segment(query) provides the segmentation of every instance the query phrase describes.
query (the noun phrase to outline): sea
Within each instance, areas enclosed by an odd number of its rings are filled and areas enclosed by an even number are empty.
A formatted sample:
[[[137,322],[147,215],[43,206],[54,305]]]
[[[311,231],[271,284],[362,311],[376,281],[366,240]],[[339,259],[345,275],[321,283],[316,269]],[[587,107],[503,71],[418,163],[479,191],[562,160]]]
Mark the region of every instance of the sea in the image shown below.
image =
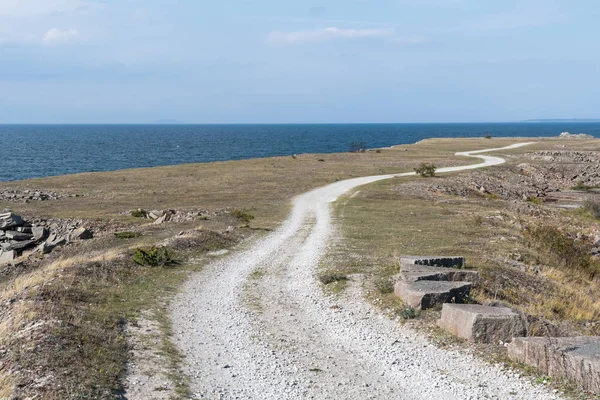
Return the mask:
[[[107,171],[134,168],[279,156],[307,153],[328,153],[349,151],[352,142],[364,144],[367,149],[414,143],[426,138],[455,137],[525,137],[558,136],[561,132],[584,133],[600,138],[600,122],[526,122],[521,123],[449,123],[407,124],[279,124],[229,125],[164,125],[160,124],[146,125],[0,125],[0,182],[86,172]]]

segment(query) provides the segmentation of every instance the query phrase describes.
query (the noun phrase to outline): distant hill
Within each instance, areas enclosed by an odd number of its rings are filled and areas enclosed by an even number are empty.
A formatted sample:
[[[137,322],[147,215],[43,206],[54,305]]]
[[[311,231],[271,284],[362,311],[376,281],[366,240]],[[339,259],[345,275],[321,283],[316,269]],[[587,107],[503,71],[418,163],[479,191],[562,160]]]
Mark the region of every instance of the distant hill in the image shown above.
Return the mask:
[[[525,120],[521,122],[548,122],[552,123],[561,122],[567,122],[571,123],[582,122],[588,122],[586,123],[593,122],[600,122],[600,119],[528,119],[530,120]]]

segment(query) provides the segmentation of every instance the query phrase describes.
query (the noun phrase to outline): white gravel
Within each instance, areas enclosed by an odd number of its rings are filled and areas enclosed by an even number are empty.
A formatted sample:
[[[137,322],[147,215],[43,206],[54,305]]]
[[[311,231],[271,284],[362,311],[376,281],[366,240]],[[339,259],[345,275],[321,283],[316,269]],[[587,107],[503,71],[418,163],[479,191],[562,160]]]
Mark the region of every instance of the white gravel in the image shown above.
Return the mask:
[[[417,333],[386,318],[363,300],[357,287],[352,286],[341,302],[324,295],[314,275],[332,232],[328,203],[354,187],[395,176],[386,175],[345,180],[311,191],[296,198],[292,213],[282,226],[246,251],[235,253],[206,267],[189,280],[171,308],[176,344],[187,358],[186,372],[191,378],[194,398],[203,399],[519,399],[543,400],[560,398],[545,389],[498,367],[488,365],[464,352],[439,349]],[[504,163],[502,158],[477,155],[485,162],[472,166],[442,168],[436,172],[449,172]],[[468,157],[485,151],[459,153]]]

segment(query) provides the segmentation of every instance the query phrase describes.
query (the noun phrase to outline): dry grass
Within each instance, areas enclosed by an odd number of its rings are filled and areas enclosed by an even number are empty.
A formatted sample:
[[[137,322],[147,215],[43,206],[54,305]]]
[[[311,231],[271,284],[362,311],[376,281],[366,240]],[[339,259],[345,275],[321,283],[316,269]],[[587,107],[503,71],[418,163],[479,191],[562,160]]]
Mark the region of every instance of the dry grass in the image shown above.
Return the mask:
[[[377,152],[313,155],[142,169],[100,173],[91,173],[7,183],[4,187],[45,189],[84,197],[67,197],[57,201],[0,204],[0,208],[9,207],[19,214],[53,217],[115,219],[126,225],[137,226],[143,235],[125,240],[114,237],[95,239],[88,245],[64,251],[64,257],[0,282],[0,303],[11,305],[0,310],[0,350],[7,349],[9,369],[0,366],[0,397],[13,393],[18,384],[21,396],[36,395],[49,399],[80,398],[112,398],[119,389],[127,358],[127,345],[123,337],[122,324],[134,320],[142,310],[151,310],[160,319],[163,330],[163,350],[172,360],[170,367],[180,395],[186,396],[185,380],[177,376],[177,365],[181,357],[168,340],[170,329],[165,312],[166,303],[189,272],[199,269],[202,263],[182,263],[170,269],[144,267],[131,262],[133,248],[161,244],[172,236],[168,243],[183,261],[200,253],[232,246],[254,231],[245,227],[232,233],[224,233],[226,226],[241,222],[230,216],[203,221],[204,229],[176,237],[178,230],[190,228],[172,223],[156,227],[125,212],[137,209],[165,209],[242,210],[254,216],[252,227],[273,228],[286,216],[292,197],[315,187],[351,177],[411,171],[423,161],[439,167],[474,163],[478,160],[453,157],[454,152],[504,146],[516,142],[510,139],[481,139],[443,140],[439,139]],[[472,262],[494,273],[486,254],[504,253],[516,244],[512,241],[499,241],[500,234],[510,238],[513,226],[484,218],[496,214],[500,203],[492,200],[469,205],[448,197],[434,201],[393,189],[399,182],[389,181],[362,188],[359,196],[345,199],[345,206],[337,209],[348,240],[337,256],[349,253],[357,256],[344,262],[344,268],[334,268],[340,274],[365,273],[386,278],[395,272],[393,260],[397,254],[466,254]],[[529,148],[558,148],[563,142],[547,141]],[[522,149],[503,152],[517,161]],[[380,283],[381,292],[389,292],[389,284]],[[572,146],[584,148],[590,143],[577,142]],[[331,285],[343,290],[343,281]],[[481,216],[481,220],[473,219],[474,210]],[[398,301],[390,298],[390,303],[399,307]]]
[[[398,272],[397,259],[400,255],[465,255],[469,263],[481,272],[483,284],[472,293],[476,301],[498,300],[513,304],[532,316],[532,320],[563,326],[567,323],[571,332],[590,334],[600,334],[600,327],[588,324],[600,319],[600,281],[591,278],[597,267],[593,264],[580,265],[578,258],[573,266],[560,255],[551,257],[546,245],[533,246],[524,239],[524,227],[548,218],[563,226],[576,224],[579,229],[585,221],[575,219],[568,213],[535,210],[542,205],[528,205],[533,211],[529,214],[512,203],[484,196],[458,197],[434,193],[418,189],[419,178],[392,181],[384,181],[360,188],[359,192],[340,198],[336,204],[335,214],[343,237],[330,251],[329,257],[332,270],[349,274],[358,273],[367,275],[368,296],[384,308],[402,308],[389,290],[389,285],[381,284]],[[517,152],[512,150],[509,165],[521,162]],[[555,148],[554,142],[535,145],[539,148]],[[574,147],[583,148],[579,142]]]

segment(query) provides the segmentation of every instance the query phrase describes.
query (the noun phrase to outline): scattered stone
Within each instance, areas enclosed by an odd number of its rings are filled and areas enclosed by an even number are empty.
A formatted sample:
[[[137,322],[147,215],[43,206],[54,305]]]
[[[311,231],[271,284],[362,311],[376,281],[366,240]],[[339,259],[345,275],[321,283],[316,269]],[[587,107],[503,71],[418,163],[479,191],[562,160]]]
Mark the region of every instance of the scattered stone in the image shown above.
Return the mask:
[[[21,202],[38,201],[57,200],[63,197],[63,196],[55,192],[48,191],[34,190],[24,190],[0,189],[0,202]],[[77,198],[77,195],[73,196]]]
[[[48,235],[48,230],[44,227],[40,226],[38,227],[34,227],[32,228],[32,232],[34,240],[38,241],[43,239],[47,237]]]
[[[543,374],[557,378],[566,378],[577,383],[580,388],[595,394],[600,394],[600,337],[530,337],[526,338],[516,338],[508,345],[508,354],[512,359],[538,368]]]
[[[15,227],[22,226],[24,222],[22,218],[19,216],[11,212],[7,212],[7,213],[0,214],[0,229],[6,230],[7,229]]]
[[[53,241],[48,241],[47,244],[52,248],[63,245],[67,243],[67,241],[65,237],[59,237],[61,238],[57,238]]]
[[[587,134],[580,133],[578,134],[572,134],[568,132],[562,132],[559,136],[559,138],[564,139],[595,139],[595,137],[591,135]]]
[[[3,250],[1,251],[0,252],[0,265],[6,264],[12,262],[17,256],[16,252],[14,250],[10,250],[6,251],[7,250]]]
[[[53,247],[47,244],[47,242],[42,242],[35,248],[33,252],[35,253],[46,254],[50,253],[52,251]]]
[[[72,240],[87,240],[93,238],[93,234],[87,229],[83,227],[80,227],[74,231],[69,235],[69,239]]]
[[[510,341],[513,337],[519,337],[526,336],[526,328],[520,315],[506,307],[493,307],[480,305],[466,304],[451,304],[447,303],[442,306],[441,318],[438,321],[438,326],[448,331],[454,335],[472,342],[485,343],[489,343],[501,341],[504,342]]]
[[[459,303],[463,302],[469,295],[472,283],[468,282],[427,281],[420,281],[412,282],[400,281],[395,284],[394,292],[396,296],[400,297],[406,304],[417,309],[428,309],[440,304],[451,302]]]
[[[15,231],[5,231],[5,235],[7,238],[19,241],[29,240],[33,238],[32,234]]]

